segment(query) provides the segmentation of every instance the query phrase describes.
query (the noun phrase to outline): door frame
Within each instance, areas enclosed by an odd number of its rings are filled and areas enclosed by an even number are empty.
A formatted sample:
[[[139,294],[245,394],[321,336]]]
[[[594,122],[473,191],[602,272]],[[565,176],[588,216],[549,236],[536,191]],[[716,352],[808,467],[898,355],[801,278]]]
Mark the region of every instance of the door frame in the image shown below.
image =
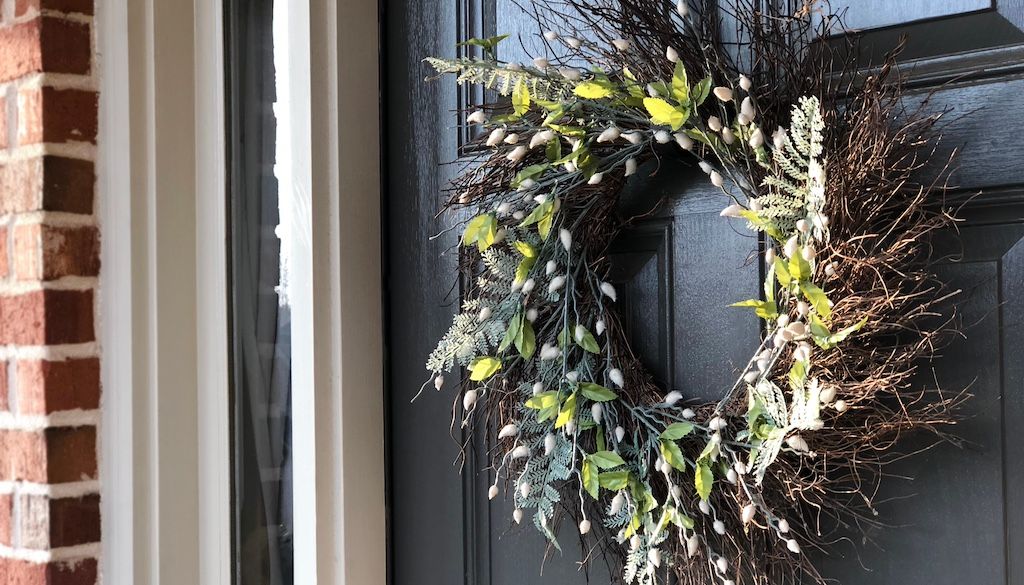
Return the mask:
[[[103,244],[100,300],[103,387],[101,457],[103,538],[100,570],[109,583],[228,585],[231,581],[231,514],[227,302],[225,132],[225,104],[221,1],[97,0],[97,48],[102,60],[98,177]],[[295,379],[295,450],[297,583],[385,583],[383,356],[379,148],[378,1],[337,2],[326,0],[301,1],[308,44],[310,141],[307,278],[305,311],[296,346],[305,349]],[[340,137],[360,136],[359,147],[349,152]]]

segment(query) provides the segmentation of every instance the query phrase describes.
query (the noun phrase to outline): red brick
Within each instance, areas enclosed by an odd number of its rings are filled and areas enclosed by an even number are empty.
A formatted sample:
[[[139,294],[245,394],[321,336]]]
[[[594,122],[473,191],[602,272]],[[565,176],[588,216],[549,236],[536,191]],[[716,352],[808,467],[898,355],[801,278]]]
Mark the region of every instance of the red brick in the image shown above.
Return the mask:
[[[15,379],[17,387],[18,411],[23,414],[47,414],[58,411],[79,409],[92,410],[99,408],[100,400],[100,366],[98,357],[60,361],[36,360],[22,360],[17,362]]]
[[[88,226],[70,227],[61,227],[42,224],[23,224],[14,227],[14,273],[19,280],[52,280],[67,276],[96,276],[99,271],[99,241],[97,228]]]
[[[85,497],[57,499],[50,500],[50,536],[49,543],[50,547],[60,547],[99,542],[101,538],[100,499],[99,495],[90,495]]]
[[[10,558],[0,558],[0,584],[5,585],[96,585],[98,581],[98,563],[96,559],[83,559],[75,561],[71,561],[44,563],[36,563]]]
[[[8,251],[7,239],[8,231],[6,226],[0,228],[0,279],[6,279],[9,274]],[[4,193],[1,190],[0,193]]]
[[[97,446],[96,427],[90,426],[55,428],[45,430],[47,445],[47,479],[49,483],[59,483],[83,481],[97,478]]]
[[[18,99],[18,141],[20,145],[34,144],[42,142],[59,143],[72,141],[95,143],[98,125],[98,97],[96,92],[73,89],[58,89],[50,87],[20,89]]]
[[[100,499],[98,495],[91,495],[75,498],[52,499],[42,495],[20,495],[18,504],[18,543],[21,548],[40,550],[99,542],[101,537],[100,514]]]
[[[96,428],[91,426],[53,428],[34,431],[5,429],[0,431],[0,481],[24,481],[40,483],[64,483],[95,479],[97,475],[96,440]]]
[[[46,482],[47,478],[46,459],[46,448],[44,434],[40,431],[9,430],[0,430],[0,480],[10,481],[19,480],[38,482]]]
[[[0,362],[0,411],[9,411],[9,394],[7,368],[7,362]]]
[[[0,165],[0,193],[4,194],[0,199],[0,213],[11,213],[44,210],[88,214],[92,213],[96,178],[93,162],[82,160],[48,155],[41,157],[18,160]]]
[[[7,147],[8,135],[7,112],[7,103],[4,97],[0,96],[0,149],[4,149]]]
[[[18,295],[0,298],[0,344],[5,343],[24,345],[40,345],[89,342],[95,339],[93,318],[93,292],[89,290],[77,291],[44,289]]]
[[[52,10],[67,13],[74,13],[92,15],[94,12],[93,0],[17,0],[15,6],[15,16],[19,17],[23,16],[31,10]]]
[[[11,528],[13,500],[11,494],[0,494],[0,544],[8,546],[12,544],[12,535]]]
[[[0,29],[0,53],[4,58],[0,60],[0,82],[7,82],[30,74],[44,72],[78,74],[89,74],[91,65],[91,36],[89,24],[45,16],[9,27]]]

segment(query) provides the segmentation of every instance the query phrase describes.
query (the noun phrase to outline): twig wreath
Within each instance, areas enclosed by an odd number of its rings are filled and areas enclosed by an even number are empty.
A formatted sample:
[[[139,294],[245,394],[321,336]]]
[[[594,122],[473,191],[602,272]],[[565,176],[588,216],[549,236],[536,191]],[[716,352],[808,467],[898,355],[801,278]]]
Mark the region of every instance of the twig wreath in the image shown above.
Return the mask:
[[[750,0],[735,1],[727,14],[709,0],[667,6],[647,0],[548,0],[534,12],[553,57],[538,57],[529,65],[498,61],[495,48],[504,37],[470,40],[480,58],[426,59],[436,71],[509,97],[468,114],[467,122],[482,126],[475,164],[454,181],[447,207],[473,210],[462,237],[469,287],[461,312],[426,363],[435,387],[442,390],[445,374],[460,366],[468,368],[455,409],[464,426],[482,420],[494,434],[492,499],[505,487],[515,502],[515,523],[528,515],[555,548],[562,519],[572,517],[586,548],[598,547],[616,564],[625,583],[782,583],[823,579],[801,550],[826,545],[825,520],[853,528],[875,524],[870,498],[896,439],[907,429],[927,428],[941,438],[956,400],[910,383],[919,362],[932,356],[949,321],[934,318],[945,290],[929,269],[930,235],[954,222],[941,205],[945,165],[933,172],[939,115],[905,108],[892,54],[878,67],[857,66],[853,36],[842,43],[825,39],[837,20],[809,3],[789,14]],[[626,222],[616,213],[621,189],[631,176],[655,171],[662,156],[696,162],[724,195],[722,216],[759,233],[765,275],[762,297],[737,303],[763,320],[765,334],[737,379],[714,404],[689,404],[683,391],[658,388],[632,351],[615,313],[616,289],[607,279],[607,247]],[[721,38],[723,15],[737,26],[729,43]]]

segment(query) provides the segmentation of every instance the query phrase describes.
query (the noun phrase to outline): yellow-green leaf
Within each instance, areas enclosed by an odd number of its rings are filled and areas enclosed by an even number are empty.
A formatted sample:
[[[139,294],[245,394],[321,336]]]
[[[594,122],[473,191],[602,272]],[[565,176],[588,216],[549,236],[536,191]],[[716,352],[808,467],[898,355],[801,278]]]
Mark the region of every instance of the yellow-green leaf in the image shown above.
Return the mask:
[[[562,405],[555,423],[555,428],[561,428],[570,422],[575,415],[576,409],[576,393],[572,392]]]
[[[678,445],[674,441],[662,439],[659,443],[660,451],[662,456],[672,467],[678,471],[685,471],[685,459]]]
[[[554,391],[546,391],[537,394],[528,399],[525,403],[525,406],[532,409],[539,410],[558,405],[558,393]]]
[[[777,255],[774,261],[775,275],[780,285],[784,288],[789,288],[793,279],[785,262],[780,258]]]
[[[577,85],[573,91],[576,95],[585,99],[598,99],[605,98],[613,94],[612,90],[607,83],[591,81],[586,81]]]
[[[807,378],[808,362],[803,360],[795,360],[792,365],[788,375],[788,380],[791,388],[794,392],[803,390]]]
[[[530,95],[526,83],[520,79],[513,90],[511,98],[512,103],[515,114],[521,116],[529,110],[530,102]]]
[[[471,381],[482,381],[494,375],[502,366],[501,360],[497,358],[488,356],[474,358],[469,366]]]
[[[798,248],[797,252],[792,255],[788,263],[789,272],[793,279],[799,282],[807,281],[811,276],[811,271],[810,264],[803,257],[801,252],[803,248]]]
[[[673,97],[681,104],[686,104],[689,100],[689,88],[687,76],[683,63],[680,59],[676,64],[672,80],[672,91]]]
[[[591,464],[589,460],[584,460],[581,470],[581,478],[585,491],[591,495],[595,499],[597,499],[599,494],[599,484],[598,473],[593,464]]]
[[[468,246],[478,241],[480,230],[487,218],[487,214],[475,217],[467,223],[462,240],[463,245]]]
[[[705,463],[701,462],[697,466],[695,470],[695,488],[701,500],[706,501],[710,495],[713,484],[713,475],[709,466]]]
[[[821,288],[809,281],[800,282],[800,288],[804,295],[811,304],[818,315],[827,320],[831,318],[831,306],[829,300]]]
[[[520,262],[517,268],[515,276],[515,281],[521,283],[526,281],[530,271],[536,263],[536,257],[524,257]]]
[[[676,108],[663,99],[650,97],[643,100],[644,105],[651,117],[652,122],[659,125],[665,125],[670,126],[673,130],[677,130],[684,124],[688,117],[688,111],[684,109]]]
[[[513,244],[516,249],[526,258],[535,258],[537,253],[536,248],[527,242],[520,240],[516,240]]]

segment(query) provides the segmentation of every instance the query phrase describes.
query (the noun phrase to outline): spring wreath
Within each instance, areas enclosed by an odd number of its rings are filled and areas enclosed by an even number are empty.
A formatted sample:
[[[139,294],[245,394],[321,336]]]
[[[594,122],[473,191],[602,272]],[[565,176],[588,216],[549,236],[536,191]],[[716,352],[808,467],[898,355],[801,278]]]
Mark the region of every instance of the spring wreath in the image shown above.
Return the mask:
[[[906,107],[892,55],[876,67],[858,65],[854,36],[836,37],[837,19],[810,3],[790,13],[747,0],[733,3],[728,13],[708,1],[665,6],[648,0],[550,0],[534,11],[551,54],[524,65],[497,59],[500,37],[469,40],[467,57],[426,60],[438,72],[492,90],[496,102],[467,114],[467,122],[481,127],[473,165],[454,181],[446,207],[469,210],[461,240],[468,286],[460,315],[426,362],[438,391],[454,368],[466,367],[455,411],[464,426],[483,421],[494,435],[491,499],[505,491],[515,502],[514,522],[529,518],[555,548],[565,519],[618,565],[625,583],[780,583],[823,579],[802,551],[825,546],[824,523],[863,527],[874,522],[870,497],[899,435],[922,427],[941,437],[954,401],[910,381],[919,362],[933,355],[948,321],[934,317],[944,289],[929,270],[930,235],[954,221],[941,205],[943,172],[933,172],[939,114]],[[697,165],[723,194],[722,220],[757,233],[764,276],[762,295],[734,305],[763,319],[763,339],[751,341],[751,358],[716,403],[692,404],[685,389],[658,388],[631,349],[615,312],[616,287],[607,281],[607,247],[627,221],[617,213],[621,190],[631,177],[657,173],[659,161],[670,156]]]

